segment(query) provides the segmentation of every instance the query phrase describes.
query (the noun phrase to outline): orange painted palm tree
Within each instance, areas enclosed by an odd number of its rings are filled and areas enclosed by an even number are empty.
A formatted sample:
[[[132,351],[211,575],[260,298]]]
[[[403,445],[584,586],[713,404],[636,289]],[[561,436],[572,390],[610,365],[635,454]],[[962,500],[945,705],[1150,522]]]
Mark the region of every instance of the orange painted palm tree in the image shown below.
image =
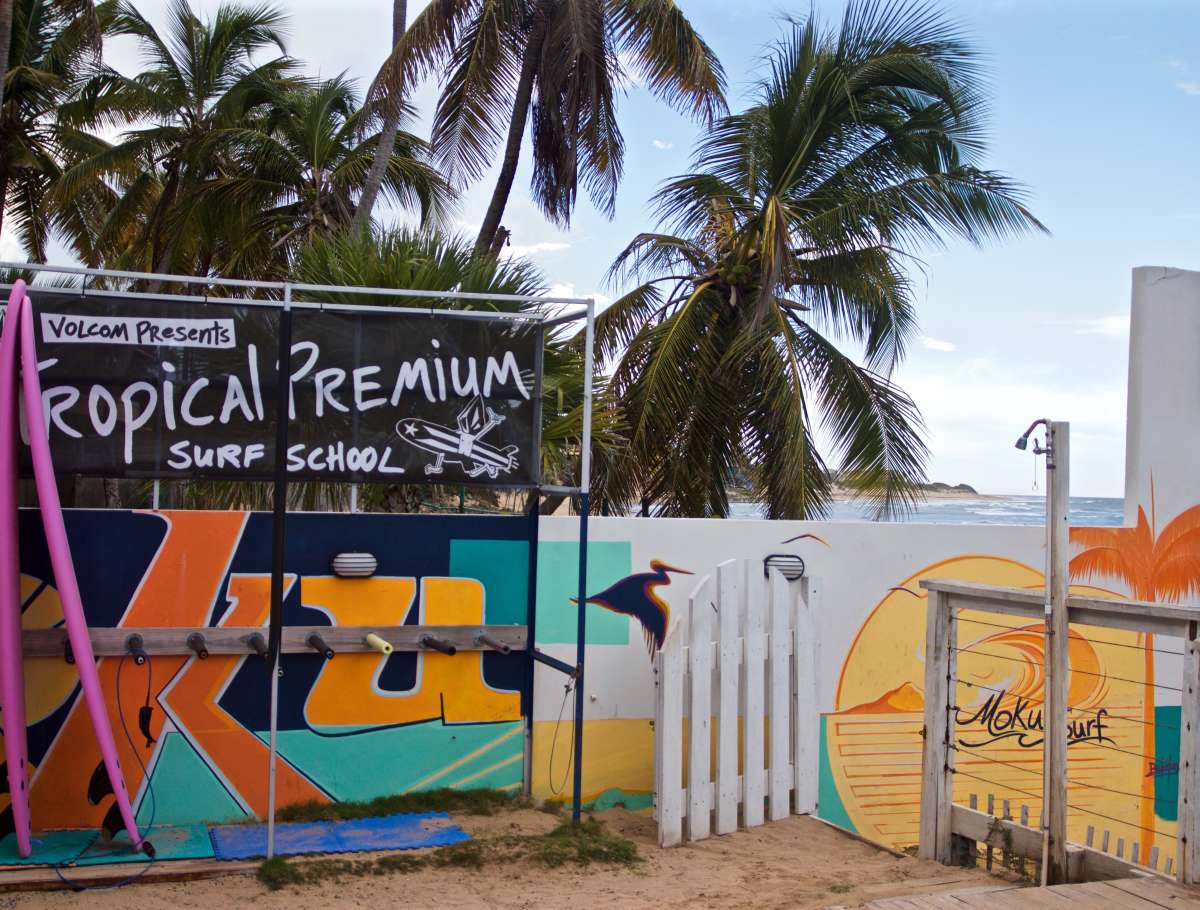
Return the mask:
[[[1158,530],[1153,482],[1151,482],[1151,516],[1139,505],[1137,524],[1133,527],[1071,529],[1071,542],[1084,547],[1068,564],[1071,579],[1114,579],[1127,585],[1133,599],[1152,602],[1176,602],[1182,598],[1200,592],[1200,505],[1189,508]],[[1143,751],[1146,756],[1154,755],[1154,655],[1152,634],[1139,634],[1139,643],[1145,647],[1145,686],[1143,724]],[[1153,830],[1153,777],[1144,777],[1142,784],[1142,827]],[[1145,862],[1154,843],[1151,835],[1141,846],[1141,860]]]

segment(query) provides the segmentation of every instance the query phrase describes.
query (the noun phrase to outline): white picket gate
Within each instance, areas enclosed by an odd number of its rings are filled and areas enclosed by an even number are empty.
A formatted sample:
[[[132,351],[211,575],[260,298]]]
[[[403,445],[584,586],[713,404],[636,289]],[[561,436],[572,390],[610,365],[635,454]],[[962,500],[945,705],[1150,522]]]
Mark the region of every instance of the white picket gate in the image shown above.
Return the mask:
[[[676,619],[655,659],[656,701],[655,728],[655,796],[660,846],[673,846],[683,841],[686,818],[688,841],[737,831],[739,804],[744,828],[815,810],[817,797],[819,720],[817,712],[814,625],[807,598],[807,578],[790,583],[776,568],[764,579],[762,560],[730,560],[717,567],[715,586],[711,576],[703,577],[689,598],[688,616]]]

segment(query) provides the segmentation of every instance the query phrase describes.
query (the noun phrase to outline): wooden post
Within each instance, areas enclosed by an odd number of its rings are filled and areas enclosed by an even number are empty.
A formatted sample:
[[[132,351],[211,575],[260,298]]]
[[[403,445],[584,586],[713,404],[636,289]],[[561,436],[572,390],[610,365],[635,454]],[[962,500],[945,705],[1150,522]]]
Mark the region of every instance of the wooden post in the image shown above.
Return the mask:
[[[710,770],[711,748],[713,617],[710,576],[705,576],[695,588],[689,598],[690,642],[688,659],[690,687],[687,697],[689,705],[688,794],[687,816],[688,824],[688,840],[694,841],[709,837],[712,789]]]
[[[719,564],[717,571],[718,607],[717,661],[719,688],[717,718],[716,797],[715,829],[717,834],[728,834],[737,830],[739,800],[739,677],[742,643],[739,633],[742,613],[741,605],[746,569],[745,561],[731,560]]]
[[[1067,845],[1067,738],[1068,732],[1067,699],[1069,676],[1068,642],[1069,626],[1067,609],[1069,525],[1069,423],[1051,421],[1047,430],[1050,451],[1047,455],[1047,548],[1044,687],[1046,711],[1043,774],[1045,828],[1043,832],[1042,885],[1065,884],[1068,880]]]
[[[820,717],[818,710],[816,638],[814,618],[815,604],[810,593],[810,580],[805,578],[800,581],[800,595],[797,600],[794,623],[793,662],[794,709],[793,713],[794,757],[794,811],[798,814],[814,814],[817,809],[819,778],[819,755]]]
[[[1197,639],[1197,623],[1191,622],[1188,627],[1188,636],[1185,642],[1181,699],[1181,720],[1179,766],[1178,825],[1176,871],[1179,882],[1186,885],[1200,883],[1200,788],[1200,701],[1200,643]]]
[[[670,629],[655,661],[657,673],[656,730],[656,808],[660,848],[681,844],[684,811],[682,779],[683,769],[683,736],[682,729],[684,668],[680,627],[678,623]]]
[[[790,815],[790,798],[795,768],[790,761],[792,729],[791,718],[791,690],[790,681],[792,633],[793,598],[789,583],[779,570],[772,568],[768,578],[770,625],[767,702],[769,715],[768,740],[768,793],[769,817],[773,822]]]
[[[952,834],[950,820],[953,795],[953,752],[950,748],[953,723],[953,694],[955,687],[955,666],[956,626],[947,594],[933,590],[928,600],[925,657],[925,681],[924,734],[920,815],[919,857],[949,864],[952,859]]]

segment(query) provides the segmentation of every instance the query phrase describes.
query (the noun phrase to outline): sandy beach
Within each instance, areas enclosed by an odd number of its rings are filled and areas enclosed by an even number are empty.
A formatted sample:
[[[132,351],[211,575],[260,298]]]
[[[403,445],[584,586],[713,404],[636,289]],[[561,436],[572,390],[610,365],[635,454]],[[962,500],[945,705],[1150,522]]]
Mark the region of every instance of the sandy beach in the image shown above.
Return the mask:
[[[665,851],[654,845],[655,824],[650,817],[617,809],[601,814],[609,829],[634,840],[644,861],[632,867],[568,866],[553,869],[522,862],[468,869],[455,867],[334,880],[270,892],[251,873],[168,884],[134,885],[115,891],[15,894],[0,898],[0,906],[12,908],[88,908],[92,910],[178,910],[248,904],[266,910],[312,906],[345,910],[397,905],[413,908],[513,908],[569,906],[587,893],[587,906],[601,908],[790,908],[855,907],[881,897],[966,889],[996,880],[980,870],[949,868],[869,846],[819,821],[805,817],[792,817],[766,826]],[[459,816],[453,820],[479,839],[506,834],[533,834],[550,830],[559,819],[535,810],[518,810],[487,817]]]

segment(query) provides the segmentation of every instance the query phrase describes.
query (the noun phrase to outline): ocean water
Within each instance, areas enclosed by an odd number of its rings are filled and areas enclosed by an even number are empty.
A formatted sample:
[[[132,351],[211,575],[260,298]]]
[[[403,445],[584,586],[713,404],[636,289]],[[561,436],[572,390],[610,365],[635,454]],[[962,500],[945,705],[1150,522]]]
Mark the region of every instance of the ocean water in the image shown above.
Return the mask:
[[[1037,525],[1044,524],[1045,498],[1037,495],[1014,495],[1010,496],[952,497],[929,500],[921,504],[902,521],[923,523]],[[1072,497],[1070,501],[1072,526],[1120,526],[1123,522],[1124,501],[1120,498]],[[835,521],[867,521],[862,505],[850,502],[835,502],[830,518]],[[731,504],[731,518],[749,519],[762,517],[762,507],[755,503],[742,502]]]

